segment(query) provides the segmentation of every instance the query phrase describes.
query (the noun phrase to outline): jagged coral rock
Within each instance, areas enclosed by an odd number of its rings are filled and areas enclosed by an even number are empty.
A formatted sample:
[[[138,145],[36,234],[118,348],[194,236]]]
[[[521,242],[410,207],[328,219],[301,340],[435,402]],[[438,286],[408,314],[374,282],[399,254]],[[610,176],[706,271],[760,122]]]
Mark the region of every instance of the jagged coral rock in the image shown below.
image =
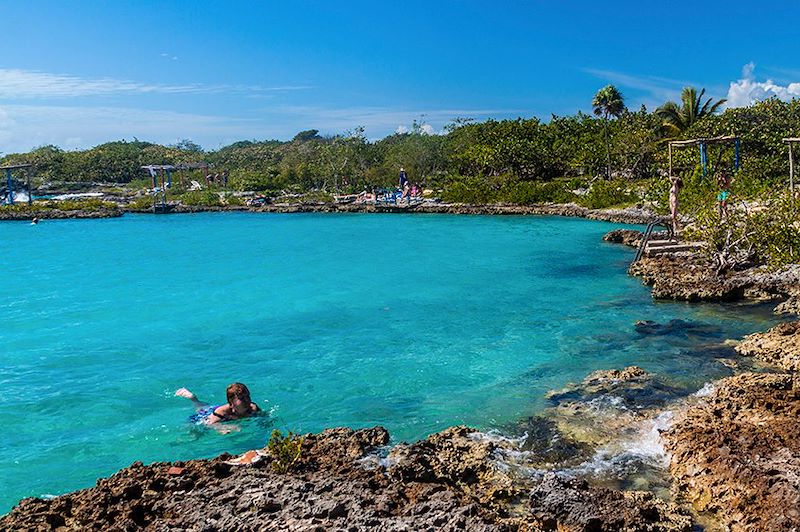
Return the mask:
[[[683,417],[665,434],[667,450],[671,452],[671,470],[680,491],[700,511],[714,513],[723,524],[735,530],[763,530],[788,531],[800,528],[800,436],[797,425],[800,414],[800,380],[797,375],[748,373],[721,380],[712,396],[689,408]]]
[[[748,336],[734,348],[743,356],[752,356],[767,363],[775,365],[788,370],[796,371],[800,370],[800,320],[781,324],[763,333],[756,333]]]

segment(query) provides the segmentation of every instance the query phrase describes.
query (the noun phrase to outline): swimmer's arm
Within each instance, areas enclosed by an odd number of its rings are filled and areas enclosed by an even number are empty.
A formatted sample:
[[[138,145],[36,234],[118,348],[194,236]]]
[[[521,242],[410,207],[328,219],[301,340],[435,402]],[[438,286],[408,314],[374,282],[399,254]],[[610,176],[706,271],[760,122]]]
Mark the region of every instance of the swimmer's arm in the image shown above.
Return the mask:
[[[195,408],[201,408],[209,405],[197,399],[196,395],[186,388],[180,388],[175,392],[175,396],[183,397],[191,400]]]

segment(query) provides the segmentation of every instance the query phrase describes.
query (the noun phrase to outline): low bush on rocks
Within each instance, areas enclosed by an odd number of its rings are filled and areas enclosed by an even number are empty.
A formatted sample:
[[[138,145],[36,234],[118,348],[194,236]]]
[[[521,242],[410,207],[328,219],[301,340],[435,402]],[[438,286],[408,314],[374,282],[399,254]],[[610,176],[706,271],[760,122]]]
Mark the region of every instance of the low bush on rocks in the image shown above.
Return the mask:
[[[273,465],[274,470],[279,473],[287,473],[300,457],[302,449],[303,437],[288,431],[285,437],[280,430],[274,429],[268,444],[267,449],[274,458]]]

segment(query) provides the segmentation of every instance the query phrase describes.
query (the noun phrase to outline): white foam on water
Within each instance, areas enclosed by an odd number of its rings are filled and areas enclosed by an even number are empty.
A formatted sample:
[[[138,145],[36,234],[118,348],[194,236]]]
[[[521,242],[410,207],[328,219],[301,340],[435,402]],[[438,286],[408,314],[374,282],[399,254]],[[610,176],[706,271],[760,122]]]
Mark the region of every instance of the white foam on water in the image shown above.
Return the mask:
[[[390,455],[390,452],[393,447],[388,445],[379,448],[372,452],[357,460],[356,463],[366,470],[372,470],[382,468],[388,470],[395,466],[399,461],[399,459]]]
[[[671,426],[674,416],[673,411],[664,411],[654,418],[642,421],[632,437],[620,440],[599,449],[591,459],[566,471],[577,476],[616,476],[633,473],[639,468],[644,465],[663,469],[669,466],[669,456],[664,448],[661,433]]]
[[[517,438],[513,438],[502,434],[498,431],[494,430],[484,432],[477,431],[468,434],[467,438],[477,442],[489,442],[495,444],[508,444],[514,446],[520,446],[527,440],[528,436],[527,431]]]
[[[716,388],[713,383],[705,383],[702,388],[701,388],[691,396],[701,398],[704,397],[709,397],[715,392]]]
[[[629,411],[630,409],[626,406],[623,398],[618,396],[610,395],[603,395],[592,399],[585,403],[592,411],[599,412],[607,410],[618,410]]]

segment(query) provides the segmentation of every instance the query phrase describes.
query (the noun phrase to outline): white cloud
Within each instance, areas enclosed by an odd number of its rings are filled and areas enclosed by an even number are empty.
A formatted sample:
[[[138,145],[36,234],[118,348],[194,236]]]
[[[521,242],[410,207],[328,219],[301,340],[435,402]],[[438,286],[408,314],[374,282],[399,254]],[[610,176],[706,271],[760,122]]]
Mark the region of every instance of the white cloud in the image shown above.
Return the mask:
[[[420,128],[422,133],[429,135],[433,135],[435,134],[435,130],[434,129],[431,125],[427,124],[423,124]]]
[[[769,79],[763,82],[756,81],[754,74],[755,64],[751,62],[744,66],[742,72],[742,78],[735,82],[731,82],[728,92],[726,106],[731,108],[748,106],[756,102],[775,97],[783,101],[788,101],[794,98],[800,97],[800,83],[789,83],[784,86],[776,83]]]
[[[403,125],[400,125],[395,129],[395,133],[398,134],[405,134],[409,132],[409,128]]]
[[[0,98],[15,99],[66,98],[84,96],[102,96],[114,94],[140,94],[153,93],[166,94],[242,92],[258,93],[276,91],[302,90],[312,88],[307,86],[282,86],[270,87],[231,85],[205,85],[197,84],[175,85],[158,85],[106,78],[96,79],[86,79],[74,76],[15,69],[0,69]]]
[[[615,71],[590,68],[585,68],[584,71],[596,77],[619,86],[623,89],[628,88],[644,92],[646,94],[645,101],[648,105],[660,105],[666,101],[679,99],[682,88],[693,84],[688,81],[652,76],[633,75]]]

